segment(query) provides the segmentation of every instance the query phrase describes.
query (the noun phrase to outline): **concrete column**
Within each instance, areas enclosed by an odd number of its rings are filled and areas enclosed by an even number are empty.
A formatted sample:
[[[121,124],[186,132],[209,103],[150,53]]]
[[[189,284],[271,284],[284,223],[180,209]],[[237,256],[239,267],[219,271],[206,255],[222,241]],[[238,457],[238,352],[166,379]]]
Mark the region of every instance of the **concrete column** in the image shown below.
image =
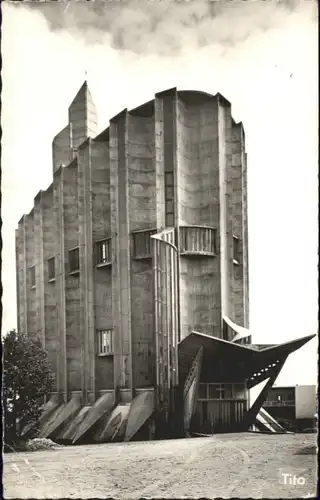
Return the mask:
[[[34,227],[35,249],[36,286],[36,311],[37,333],[42,342],[43,347],[45,347],[45,328],[44,305],[44,263],[43,240],[43,220],[42,197],[42,191],[40,191],[34,200]]]
[[[165,226],[165,187],[164,164],[164,144],[163,101],[160,97],[156,97],[154,102],[155,110],[155,146],[156,190],[156,204],[157,224],[157,228],[160,232]]]
[[[111,218],[113,257],[112,272],[112,304],[114,324],[114,343],[115,347],[114,362],[114,377],[115,389],[120,389],[122,398],[132,400],[132,351],[131,328],[131,313],[130,254],[129,199],[128,188],[127,125],[128,120],[127,109],[111,120],[110,125],[110,170],[111,192]]]
[[[36,307],[36,286],[32,286],[30,270],[34,266],[37,273],[35,257],[35,247],[34,228],[35,224],[34,213],[34,208],[33,208],[25,217],[25,238],[26,244],[25,248],[26,252],[26,301],[27,329],[27,333],[30,338],[35,338],[37,335],[37,325],[36,316],[37,312]]]
[[[19,222],[18,229],[16,233],[16,253],[18,264],[19,275],[18,278],[19,282],[17,287],[18,303],[19,308],[18,311],[18,331],[27,335],[28,334],[27,313],[27,267],[26,244],[26,215],[24,215]]]
[[[220,258],[221,280],[221,312],[222,316],[228,316],[230,311],[229,304],[230,282],[230,236],[232,241],[232,234],[230,235],[230,231],[228,225],[228,196],[227,175],[226,170],[227,166],[226,151],[226,115],[225,111],[224,100],[219,97],[218,100],[218,144],[219,166],[220,201]]]
[[[244,132],[242,132],[242,199],[243,221],[243,230],[242,234],[243,246],[243,290],[244,324],[244,328],[249,328],[249,270],[248,247],[248,212],[247,189],[247,154],[245,153],[244,136]]]
[[[57,352],[59,344],[59,331],[57,328],[57,297],[56,280],[59,280],[57,267],[55,270],[55,278],[49,282],[49,278],[48,259],[55,258],[55,267],[57,263],[57,258],[55,254],[56,248],[55,215],[54,211],[53,188],[53,183],[46,191],[41,192],[42,220],[43,254],[43,273],[44,313],[45,347],[48,353],[48,357],[52,370],[56,375],[57,369]],[[53,392],[57,391],[56,384]]]
[[[79,147],[78,152],[78,203],[79,225],[80,276],[80,311],[81,319],[80,326],[82,358],[82,390],[84,398],[84,404],[94,401],[95,387],[94,349],[95,345],[94,340],[93,283],[93,253],[92,230],[92,205],[91,182],[91,174],[90,139]]]
[[[66,312],[65,308],[66,304],[65,299],[65,260],[64,237],[64,214],[63,191],[63,169],[59,168],[54,174],[53,195],[55,229],[54,233],[55,245],[56,267],[56,298],[57,302],[56,311],[56,329],[58,338],[57,349],[57,390],[62,399],[67,402],[67,366],[66,357]]]
[[[16,276],[16,289],[17,311],[17,330],[19,333],[22,331],[21,324],[22,311],[21,290],[22,287],[20,285],[22,275],[20,265],[21,246],[20,239],[21,241],[20,233],[20,229],[15,229],[15,254]]]
[[[178,187],[179,179],[178,152],[177,148],[178,144],[177,138],[178,100],[177,88],[173,88],[155,95],[156,143],[157,188],[162,188],[164,192],[164,214],[160,207],[163,199],[163,195],[158,194],[158,204],[157,213],[161,214],[159,220],[164,220],[165,227],[175,227],[175,243],[179,251],[179,191]],[[181,336],[180,319],[180,280],[178,279],[177,286],[176,309],[178,329],[178,338],[180,341]],[[177,274],[179,277],[180,262],[178,257],[177,266]],[[168,192],[172,190],[172,199]]]

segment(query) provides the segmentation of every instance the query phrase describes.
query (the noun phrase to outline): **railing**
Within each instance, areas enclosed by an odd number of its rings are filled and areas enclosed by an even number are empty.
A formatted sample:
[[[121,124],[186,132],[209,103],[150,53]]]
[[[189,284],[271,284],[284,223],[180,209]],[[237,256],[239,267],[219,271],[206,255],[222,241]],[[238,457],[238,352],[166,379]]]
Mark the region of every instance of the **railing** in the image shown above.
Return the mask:
[[[242,383],[225,383],[221,384],[205,383],[200,383],[199,385],[198,400],[243,400],[247,399],[247,394],[246,385]]]
[[[147,229],[145,230],[141,230],[133,231],[133,254],[135,259],[144,259],[152,257],[152,249],[151,236],[157,233],[157,229]]]
[[[276,400],[266,400],[263,405],[264,406],[294,406],[295,404],[294,400],[287,400],[282,401]]]
[[[178,384],[178,354],[177,350],[178,342],[178,327],[177,306],[176,302],[177,298],[177,249],[174,244],[175,236],[175,230],[171,228],[151,236],[153,255],[153,268],[155,311],[154,317],[155,321],[156,367],[157,403],[157,407],[164,409],[164,418],[168,423],[169,415],[173,410],[173,390]]]
[[[214,256],[216,253],[216,229],[212,227],[204,226],[180,226],[179,230],[180,232],[180,253],[183,255],[209,255]]]

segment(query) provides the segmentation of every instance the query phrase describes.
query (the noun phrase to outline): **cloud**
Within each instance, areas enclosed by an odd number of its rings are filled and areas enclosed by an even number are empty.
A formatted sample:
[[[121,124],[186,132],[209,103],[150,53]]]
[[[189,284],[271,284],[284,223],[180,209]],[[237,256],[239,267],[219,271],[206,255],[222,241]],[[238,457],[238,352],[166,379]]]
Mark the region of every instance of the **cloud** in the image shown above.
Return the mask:
[[[220,44],[229,47],[246,40],[259,31],[284,27],[289,17],[303,14],[312,19],[316,19],[316,2],[307,0],[303,2],[296,0],[211,0],[162,0],[153,1],[137,0],[109,1],[87,2],[40,2],[17,4],[14,8],[35,10],[44,16],[51,31],[56,32],[66,31],[71,35],[82,38],[89,44],[109,42],[111,46],[117,50],[128,50],[138,54],[147,54],[178,55],[193,49],[214,44]]]

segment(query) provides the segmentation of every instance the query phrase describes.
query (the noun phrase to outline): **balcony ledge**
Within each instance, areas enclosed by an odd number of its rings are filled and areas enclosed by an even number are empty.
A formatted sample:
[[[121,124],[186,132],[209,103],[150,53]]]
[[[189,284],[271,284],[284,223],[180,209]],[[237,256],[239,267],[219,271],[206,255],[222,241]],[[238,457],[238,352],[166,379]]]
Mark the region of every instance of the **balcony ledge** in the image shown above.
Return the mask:
[[[69,274],[71,276],[75,276],[80,274],[80,270],[78,269],[79,270],[70,271]]]
[[[207,256],[216,257],[216,255],[214,252],[198,251],[181,251],[180,254],[182,256]]]
[[[104,262],[97,264],[96,263],[96,268],[100,269],[101,268],[110,267],[112,264],[112,262],[110,261],[106,262]]]

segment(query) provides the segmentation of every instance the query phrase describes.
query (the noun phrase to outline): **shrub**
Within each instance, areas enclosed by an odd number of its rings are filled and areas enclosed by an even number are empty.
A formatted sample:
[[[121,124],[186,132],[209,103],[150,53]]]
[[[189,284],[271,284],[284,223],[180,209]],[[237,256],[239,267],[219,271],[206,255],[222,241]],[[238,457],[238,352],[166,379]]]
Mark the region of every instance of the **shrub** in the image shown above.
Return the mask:
[[[39,418],[41,414],[41,408],[44,401],[44,397],[48,395],[52,389],[53,377],[49,364],[46,351],[43,348],[39,339],[32,339],[23,334],[18,334],[15,330],[11,330],[3,339],[3,361],[4,365],[3,376],[3,405],[4,427],[4,439],[6,444],[14,444],[24,441],[23,434],[23,429],[27,426],[33,429],[34,435],[38,429]]]

